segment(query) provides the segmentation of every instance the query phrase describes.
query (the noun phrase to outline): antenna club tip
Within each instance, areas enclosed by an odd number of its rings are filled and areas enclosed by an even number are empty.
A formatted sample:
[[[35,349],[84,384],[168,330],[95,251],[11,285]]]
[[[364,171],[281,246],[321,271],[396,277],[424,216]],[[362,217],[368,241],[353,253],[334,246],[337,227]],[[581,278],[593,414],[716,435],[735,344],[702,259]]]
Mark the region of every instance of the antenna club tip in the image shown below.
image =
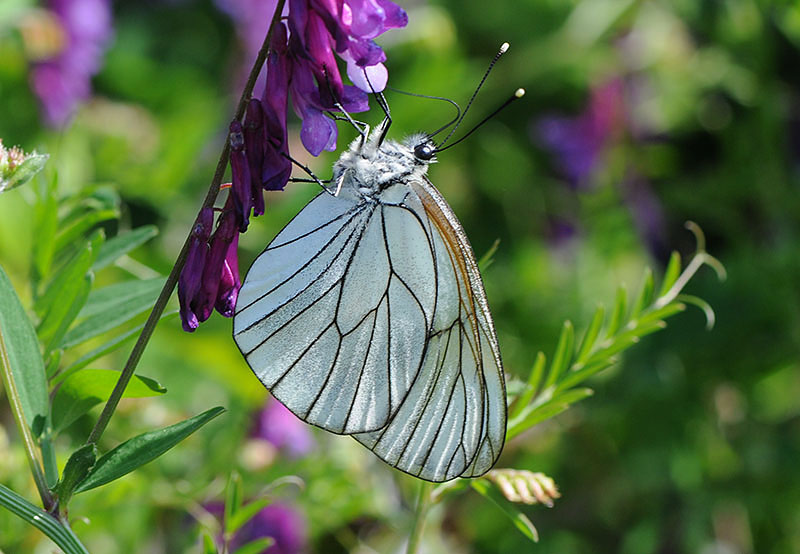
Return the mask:
[[[504,42],[501,46],[499,50],[499,53],[502,54],[506,52],[509,49],[510,45],[508,42]]]
[[[514,97],[518,99],[523,97],[524,96],[526,91],[525,90],[524,88],[519,88],[515,91],[514,96]]]

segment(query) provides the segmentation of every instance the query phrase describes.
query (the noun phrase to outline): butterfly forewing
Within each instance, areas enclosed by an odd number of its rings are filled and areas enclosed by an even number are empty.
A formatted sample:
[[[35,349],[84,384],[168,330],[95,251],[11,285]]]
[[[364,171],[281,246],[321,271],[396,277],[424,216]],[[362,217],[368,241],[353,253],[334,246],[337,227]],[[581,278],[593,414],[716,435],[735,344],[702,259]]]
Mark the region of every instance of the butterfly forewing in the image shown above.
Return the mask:
[[[270,391],[298,417],[335,433],[358,433],[382,428],[399,407],[419,371],[435,304],[434,258],[422,221],[402,206],[336,198],[322,193],[297,215],[256,260],[242,285],[234,321],[234,337],[253,371]]]

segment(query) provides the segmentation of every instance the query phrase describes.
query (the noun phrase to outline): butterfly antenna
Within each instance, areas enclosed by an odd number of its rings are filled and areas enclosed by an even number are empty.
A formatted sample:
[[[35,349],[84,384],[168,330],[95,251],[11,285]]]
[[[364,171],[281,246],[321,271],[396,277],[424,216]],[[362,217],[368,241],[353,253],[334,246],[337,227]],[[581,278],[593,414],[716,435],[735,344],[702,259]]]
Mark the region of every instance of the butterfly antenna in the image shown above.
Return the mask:
[[[445,101],[455,107],[457,113],[455,117],[448,123],[432,133],[427,133],[428,138],[432,138],[458,121],[461,115],[461,108],[454,100],[444,97],[414,93],[400,90],[390,87],[386,87],[393,92],[410,96]]]
[[[382,92],[377,92],[371,82],[365,68],[362,68],[363,75],[380,108],[381,108],[385,115],[383,122],[381,124],[381,133],[377,143],[378,148],[382,144],[392,123],[392,120],[388,104]]]
[[[438,148],[433,152],[437,153],[452,147],[463,141],[489,120],[514,101],[524,96],[526,90],[520,88],[515,91],[516,92],[500,106],[483,119],[461,138],[445,147]]]
[[[481,88],[487,79],[494,66],[502,55],[508,50],[510,46],[508,42],[504,42],[497,53],[492,60],[482,78],[471,97],[463,112],[456,122],[454,126],[440,144],[441,147],[450,139],[463,120],[476,97]]]

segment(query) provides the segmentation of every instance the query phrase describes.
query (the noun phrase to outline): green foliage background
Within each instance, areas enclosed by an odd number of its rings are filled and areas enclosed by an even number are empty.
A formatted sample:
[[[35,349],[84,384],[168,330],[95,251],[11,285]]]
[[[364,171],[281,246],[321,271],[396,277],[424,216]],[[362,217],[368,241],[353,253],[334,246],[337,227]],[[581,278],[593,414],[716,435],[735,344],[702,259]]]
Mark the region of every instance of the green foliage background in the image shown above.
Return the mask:
[[[691,254],[693,243],[682,222],[693,219],[707,232],[708,250],[726,265],[730,279],[721,286],[710,271],[701,273],[688,289],[714,306],[718,325],[709,333],[699,310],[673,317],[667,330],[643,340],[618,365],[593,380],[594,397],[509,443],[499,465],[544,472],[554,478],[563,496],[551,510],[538,506],[524,510],[539,529],[540,544],[532,546],[496,508],[473,493],[431,513],[424,551],[519,552],[796,552],[800,550],[800,218],[800,12],[797,3],[768,1],[498,0],[406,2],[411,24],[385,36],[391,85],[409,91],[466,99],[501,41],[512,45],[475,104],[475,121],[521,85],[528,93],[460,146],[442,154],[429,173],[458,214],[480,258],[498,238],[500,246],[484,276],[508,375],[526,377],[538,350],[552,352],[564,319],[585,330],[598,301],[610,305],[620,281],[635,287],[645,264],[663,269],[669,249]],[[126,266],[97,274],[97,284],[112,284],[129,273],[156,276],[169,270],[207,189],[238,91],[239,49],[232,23],[208,1],[119,2],[114,5],[115,39],[95,84],[95,96],[65,131],[43,129],[28,82],[29,63],[24,43],[11,18],[0,20],[0,135],[4,142],[51,153],[47,172],[57,172],[64,194],[91,184],[112,184],[122,198],[122,218],[105,229],[108,234],[151,223],[161,235],[134,253]],[[193,334],[184,334],[175,318],[162,322],[139,367],[142,374],[158,379],[170,392],[159,399],[125,399],[104,438],[106,449],[145,429],[166,425],[220,404],[229,411],[164,457],[102,490],[77,495],[70,510],[91,519],[73,526],[92,552],[199,552],[195,514],[200,504],[221,499],[229,471],[239,469],[249,496],[286,474],[300,476],[306,487],[281,486],[274,494],[305,513],[314,552],[354,551],[362,542],[379,552],[399,547],[409,523],[412,482],[389,470],[352,440],[315,432],[316,450],[297,461],[280,455],[258,468],[246,456],[251,418],[267,397],[230,340],[230,321],[217,316]],[[551,114],[580,114],[593,89],[612,79],[638,84],[639,97],[626,96],[626,106],[650,126],[647,139],[625,131],[606,145],[589,187],[568,187],[551,153],[535,138],[535,122]],[[31,195],[22,188],[0,196],[0,259],[23,297],[33,243]],[[267,196],[268,210],[242,238],[241,271],[316,191],[312,185],[297,184]],[[640,236],[622,186],[631,169],[648,182],[664,213],[662,245],[652,249]],[[451,116],[445,104],[389,93],[394,137],[439,126]],[[0,482],[34,496],[9,413],[0,407]],[[43,548],[43,537],[6,513],[0,513],[0,546],[13,553]],[[61,452],[86,439],[98,410],[69,427]],[[336,154],[306,160],[319,175],[327,176]],[[553,222],[572,221],[576,234],[556,241]],[[125,350],[97,367],[120,369]],[[340,149],[354,133],[341,126]],[[364,118],[373,123],[381,119],[377,109]],[[633,53],[622,44],[634,36]]]

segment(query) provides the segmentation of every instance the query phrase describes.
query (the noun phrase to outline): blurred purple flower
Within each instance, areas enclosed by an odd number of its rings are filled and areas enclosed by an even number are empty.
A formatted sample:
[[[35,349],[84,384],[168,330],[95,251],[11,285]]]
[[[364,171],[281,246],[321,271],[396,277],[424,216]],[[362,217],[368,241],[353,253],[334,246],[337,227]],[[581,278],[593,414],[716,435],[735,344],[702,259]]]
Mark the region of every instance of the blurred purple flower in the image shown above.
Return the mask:
[[[232,550],[259,538],[270,537],[274,539],[274,544],[265,550],[263,554],[297,554],[306,550],[308,532],[306,521],[300,513],[287,505],[276,503],[267,506],[260,511],[237,532],[232,542]]]
[[[299,419],[282,404],[274,399],[270,399],[265,406],[256,416],[253,428],[251,432],[252,437],[265,440],[278,449],[284,450],[292,457],[300,457],[311,451],[314,445],[313,437],[308,426]]]
[[[275,541],[273,545],[263,551],[264,554],[294,554],[306,551],[308,534],[306,521],[302,514],[288,505],[281,503],[273,503],[260,510],[236,532],[230,543],[229,550],[233,551],[259,538],[271,537]],[[214,501],[204,505],[205,510],[220,520],[224,517],[225,507],[222,502]],[[220,535],[216,540],[223,540]]]
[[[538,121],[535,126],[535,135],[554,155],[559,169],[575,188],[585,187],[608,145],[621,134],[625,127],[625,119],[623,109],[623,82],[619,79],[614,79],[592,90],[586,109],[576,117],[548,116]]]
[[[47,4],[63,27],[65,38],[63,48],[56,56],[38,62],[33,69],[31,75],[33,89],[41,102],[46,122],[52,126],[62,126],[69,120],[79,103],[88,99],[91,93],[91,78],[100,69],[103,56],[112,35],[112,20],[109,0],[49,0]]]

